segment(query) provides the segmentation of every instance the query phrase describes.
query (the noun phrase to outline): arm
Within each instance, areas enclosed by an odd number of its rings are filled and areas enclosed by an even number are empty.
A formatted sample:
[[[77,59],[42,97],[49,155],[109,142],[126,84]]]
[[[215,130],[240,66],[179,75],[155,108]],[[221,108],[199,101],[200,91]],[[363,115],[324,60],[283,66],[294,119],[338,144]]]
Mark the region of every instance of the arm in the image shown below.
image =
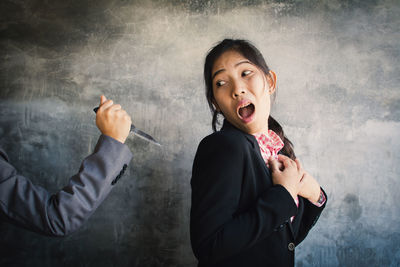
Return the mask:
[[[303,202],[304,204],[304,211],[300,225],[298,234],[295,241],[296,245],[300,244],[305,238],[308,234],[308,233],[318,220],[321,213],[325,207],[326,205],[327,200],[327,196],[325,192],[322,188],[320,188],[321,192],[325,195],[325,200],[322,206],[318,206],[314,203],[313,203],[306,199],[305,198]]]
[[[74,231],[84,223],[106,197],[112,188],[113,181],[121,172],[121,176],[133,156],[127,146],[108,136],[101,135],[93,153],[82,162],[79,172],[70,179],[68,185],[54,195],[49,194],[43,187],[33,185],[30,180],[18,174],[13,166],[9,164],[4,152],[0,153],[5,157],[0,157],[0,212],[8,221],[28,229],[42,234],[56,236],[64,236]]]
[[[286,187],[294,199],[298,196],[302,198],[303,208],[303,213],[301,217],[296,219],[301,219],[298,233],[295,240],[296,245],[302,242],[312,227],[314,226],[326,204],[327,198],[325,192],[321,189],[319,184],[308,172],[304,171],[300,162],[298,159],[292,160],[286,156],[282,155],[278,155],[278,161],[271,157],[269,161],[272,173],[272,179],[274,184],[281,184]],[[290,183],[291,179],[289,178],[299,175],[300,179],[298,182]],[[291,164],[297,167],[289,170]],[[321,192],[323,197],[321,204],[320,201]],[[296,168],[298,172],[295,172]],[[297,181],[296,179],[291,181]]]
[[[203,263],[214,263],[232,256],[253,246],[259,241],[264,239],[297,212],[297,208],[289,192],[282,185],[275,185],[264,192],[254,203],[252,208],[241,214],[235,215],[240,196],[244,170],[244,157],[243,150],[236,142],[227,140],[224,136],[214,135],[203,140],[200,144],[194,161],[192,177],[191,240],[195,256]]]
[[[304,171],[300,162],[297,158],[296,162],[302,173],[303,173],[300,184],[300,189],[298,193],[299,197],[303,198],[304,207],[304,211],[301,220],[298,233],[295,241],[296,245],[302,242],[308,234],[308,233],[317,221],[323,209],[325,208],[327,200],[327,196],[314,177],[310,175],[307,171]],[[319,198],[322,196],[322,199]]]
[[[123,144],[129,133],[131,119],[120,105],[115,105],[112,100],[108,100],[102,95],[100,107],[96,117],[96,124],[102,133],[92,155],[88,156],[82,163],[79,172],[70,179],[68,185],[54,195],[50,195],[44,188],[32,184],[30,180],[18,174],[13,166],[9,164],[6,154],[0,150],[0,216],[11,222],[36,232],[48,235],[61,236],[71,233],[82,225],[106,197],[115,183],[123,174],[132,157],[132,155],[127,146]]]

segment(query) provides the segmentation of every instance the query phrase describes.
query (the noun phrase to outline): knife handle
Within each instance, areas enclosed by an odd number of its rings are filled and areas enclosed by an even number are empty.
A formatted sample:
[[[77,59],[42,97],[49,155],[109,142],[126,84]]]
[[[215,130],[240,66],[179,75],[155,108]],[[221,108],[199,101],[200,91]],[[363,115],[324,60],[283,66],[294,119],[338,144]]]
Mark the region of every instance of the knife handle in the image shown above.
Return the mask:
[[[135,129],[136,128],[133,124],[132,122],[131,125],[130,130],[132,133]],[[95,107],[93,110],[96,114],[97,112],[99,108],[100,107]]]

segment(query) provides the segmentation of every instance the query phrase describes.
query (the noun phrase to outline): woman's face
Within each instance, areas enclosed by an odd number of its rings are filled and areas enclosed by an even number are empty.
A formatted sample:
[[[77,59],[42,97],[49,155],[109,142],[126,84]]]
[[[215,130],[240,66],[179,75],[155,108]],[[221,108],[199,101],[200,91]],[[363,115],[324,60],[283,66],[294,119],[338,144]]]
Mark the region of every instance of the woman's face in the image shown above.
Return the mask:
[[[268,119],[270,111],[270,94],[274,93],[276,77],[274,72],[270,71],[270,75],[266,75],[255,65],[236,51],[227,51],[220,56],[214,63],[212,71],[212,77],[214,100],[214,104],[218,110],[222,112],[225,118],[236,127],[245,132],[251,134],[263,132],[268,133]]]

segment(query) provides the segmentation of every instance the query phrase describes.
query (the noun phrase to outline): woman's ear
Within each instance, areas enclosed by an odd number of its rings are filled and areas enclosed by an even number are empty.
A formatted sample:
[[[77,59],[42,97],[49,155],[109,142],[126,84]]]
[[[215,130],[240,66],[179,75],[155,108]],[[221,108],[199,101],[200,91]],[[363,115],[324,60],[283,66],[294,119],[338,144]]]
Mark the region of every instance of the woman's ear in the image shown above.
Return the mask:
[[[212,99],[212,103],[214,107],[217,112],[221,112],[221,111],[217,103],[216,103],[215,99]]]
[[[269,94],[273,94],[275,92],[276,86],[277,77],[274,71],[270,70],[268,74],[266,74],[266,76],[268,87]]]

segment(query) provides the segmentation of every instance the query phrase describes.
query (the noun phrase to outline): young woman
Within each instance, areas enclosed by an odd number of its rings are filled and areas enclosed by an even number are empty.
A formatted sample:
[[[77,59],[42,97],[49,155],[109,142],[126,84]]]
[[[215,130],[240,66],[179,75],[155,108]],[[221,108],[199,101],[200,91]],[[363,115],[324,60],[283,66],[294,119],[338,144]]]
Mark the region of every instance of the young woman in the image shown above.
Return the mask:
[[[190,226],[192,248],[200,266],[252,266],[294,266],[294,249],[305,237],[316,222],[326,203],[326,196],[316,180],[304,170],[295,156],[291,142],[285,136],[281,126],[270,115],[270,98],[275,92],[276,74],[268,68],[262,55],[253,45],[246,41],[225,39],[213,48],[206,57],[204,72],[207,99],[213,114],[212,126],[214,133],[204,138],[199,145],[193,165],[191,185],[192,189],[192,200]],[[216,131],[219,113],[224,117],[222,129]]]

